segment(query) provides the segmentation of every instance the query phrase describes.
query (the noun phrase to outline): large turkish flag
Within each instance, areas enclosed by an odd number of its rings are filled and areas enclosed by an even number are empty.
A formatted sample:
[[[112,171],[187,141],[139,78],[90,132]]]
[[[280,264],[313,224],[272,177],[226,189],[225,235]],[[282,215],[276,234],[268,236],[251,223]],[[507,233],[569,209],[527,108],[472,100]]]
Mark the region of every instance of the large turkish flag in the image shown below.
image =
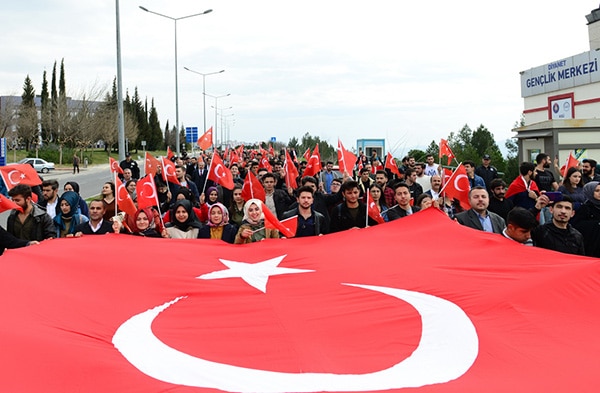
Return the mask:
[[[0,297],[3,311],[0,326],[0,392],[171,392],[222,391],[243,392],[394,391],[413,386],[418,392],[591,392],[599,387],[600,267],[597,259],[567,255],[517,244],[504,237],[460,226],[437,210],[428,209],[405,218],[378,226],[317,237],[267,240],[247,245],[231,245],[215,240],[154,239],[118,234],[49,240],[35,246],[6,251],[0,260]],[[445,234],[431,240],[431,233]]]

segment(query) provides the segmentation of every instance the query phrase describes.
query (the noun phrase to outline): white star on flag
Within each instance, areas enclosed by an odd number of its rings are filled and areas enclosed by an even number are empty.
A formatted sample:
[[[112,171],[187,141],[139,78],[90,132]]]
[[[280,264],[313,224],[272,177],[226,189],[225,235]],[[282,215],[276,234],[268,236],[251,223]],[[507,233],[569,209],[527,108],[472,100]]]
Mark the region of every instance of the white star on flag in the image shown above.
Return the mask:
[[[202,275],[195,278],[204,279],[240,278],[253,287],[265,293],[268,280],[270,276],[288,274],[314,272],[314,270],[297,269],[291,268],[277,267],[287,255],[283,255],[275,258],[255,263],[249,263],[219,259],[228,269],[216,271]]]

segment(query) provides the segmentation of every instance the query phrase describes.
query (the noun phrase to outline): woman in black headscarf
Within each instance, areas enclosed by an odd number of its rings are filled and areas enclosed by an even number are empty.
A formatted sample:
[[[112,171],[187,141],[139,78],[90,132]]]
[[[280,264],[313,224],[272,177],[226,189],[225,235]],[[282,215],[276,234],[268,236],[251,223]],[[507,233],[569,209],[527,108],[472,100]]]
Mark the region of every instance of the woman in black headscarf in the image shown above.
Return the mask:
[[[172,208],[170,213],[171,221],[165,224],[165,229],[163,232],[163,237],[182,239],[196,239],[202,226],[202,225],[198,220],[193,210],[191,202],[186,199],[176,201]]]
[[[571,220],[571,224],[584,236],[584,247],[586,256],[600,257],[600,182],[592,181],[583,186],[583,192],[586,197],[586,201],[582,205]]]
[[[64,187],[64,191],[73,191],[79,195],[79,199],[78,204],[81,214],[89,218],[89,211],[88,206],[83,198],[81,198],[80,193],[80,188],[78,183],[76,182],[70,181],[65,183]]]

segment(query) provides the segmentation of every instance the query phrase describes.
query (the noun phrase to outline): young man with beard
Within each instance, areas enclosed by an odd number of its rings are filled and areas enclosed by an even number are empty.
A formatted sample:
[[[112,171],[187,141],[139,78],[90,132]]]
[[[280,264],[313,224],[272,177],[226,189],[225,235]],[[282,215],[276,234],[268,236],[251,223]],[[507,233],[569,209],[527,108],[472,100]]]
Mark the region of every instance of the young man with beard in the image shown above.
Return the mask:
[[[112,222],[104,221],[103,218],[105,212],[104,203],[100,200],[92,200],[89,204],[89,221],[78,225],[75,229],[75,237],[80,237],[83,235],[99,235],[113,232]]]
[[[296,237],[317,236],[328,233],[328,226],[324,215],[316,211],[312,208],[313,202],[313,189],[308,186],[303,186],[297,189],[297,207],[287,211],[283,214],[282,220],[298,215],[297,224]]]
[[[47,239],[56,237],[56,228],[52,219],[45,211],[32,201],[32,193],[30,185],[18,184],[8,192],[9,195],[16,204],[22,208],[22,212],[17,210],[12,210],[7,220],[7,231],[17,238],[29,241],[41,241]]]
[[[555,179],[554,174],[547,168],[550,168],[551,162],[550,156],[544,153],[539,153],[536,157],[536,162],[537,164],[533,172],[533,179],[537,185],[539,190],[549,192],[558,190],[558,184]]]
[[[405,177],[405,184],[407,185],[410,192],[410,195],[414,202],[423,192],[423,189],[420,184],[417,183],[417,174],[416,169],[410,168],[406,170]]]
[[[265,205],[276,215],[279,220],[281,220],[284,213],[289,209],[290,205],[294,202],[292,197],[290,196],[291,192],[291,188],[287,191],[280,189],[276,189],[275,186],[277,181],[275,175],[267,171],[260,179],[265,191]]]
[[[585,255],[584,248],[583,235],[569,224],[569,220],[575,215],[572,198],[564,194],[562,200],[554,202],[550,207],[550,211],[552,215],[552,221],[536,228],[532,233],[533,242],[535,246],[565,253]]]
[[[495,213],[488,211],[489,201],[489,196],[485,186],[476,186],[469,191],[469,202],[471,206],[469,210],[456,214],[456,220],[463,225],[475,229],[493,233],[502,234],[502,233],[506,227],[505,220]]]
[[[506,188],[506,183],[502,179],[496,178],[491,181],[489,185],[491,191],[490,196],[488,210],[497,214],[501,216],[506,222],[509,212],[514,206],[513,202],[505,198]]]
[[[383,191],[383,195],[385,199],[386,205],[389,207],[394,205],[394,196],[395,194],[394,189],[388,186],[388,173],[384,170],[377,170],[375,177],[375,183],[382,187]]]
[[[42,191],[43,199],[39,201],[38,205],[46,210],[46,213],[53,219],[56,215],[58,207],[58,192],[59,184],[57,180],[52,179],[50,180],[44,180],[42,184]]]
[[[590,159],[582,159],[582,174],[583,172],[582,180],[583,186],[591,181],[600,181],[600,174],[595,174],[597,164],[596,160]]]

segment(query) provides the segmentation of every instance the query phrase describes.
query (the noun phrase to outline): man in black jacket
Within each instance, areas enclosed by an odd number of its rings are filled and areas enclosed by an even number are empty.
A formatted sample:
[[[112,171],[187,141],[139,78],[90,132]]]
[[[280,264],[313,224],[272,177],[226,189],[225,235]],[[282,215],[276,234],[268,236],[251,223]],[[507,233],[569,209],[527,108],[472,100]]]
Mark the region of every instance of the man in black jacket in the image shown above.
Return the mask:
[[[324,216],[312,208],[313,202],[314,201],[312,188],[308,186],[303,186],[297,189],[297,207],[288,211],[283,214],[282,220],[298,215],[297,224],[296,237],[316,236],[328,233],[329,232],[327,223]]]
[[[550,209],[552,216],[552,221],[540,226],[533,230],[531,236],[533,240],[534,246],[571,254],[585,255],[583,238],[582,234],[570,225],[569,221],[575,214],[571,197],[567,195],[563,195],[562,200],[554,202],[553,206],[551,205]]]
[[[16,204],[22,208],[22,212],[14,209],[10,214],[7,220],[7,231],[18,238],[29,241],[41,241],[47,239],[56,237],[56,228],[53,221],[43,208],[32,202],[32,193],[30,185],[19,184],[9,191],[9,195]]]
[[[340,191],[344,197],[344,201],[333,209],[331,217],[331,232],[337,232],[353,228],[363,228],[367,226],[367,206],[359,200],[360,191],[358,182],[352,180],[343,183]],[[368,225],[375,225],[378,223],[374,220],[370,218],[368,220]]]
[[[105,208],[102,200],[92,200],[89,204],[89,215],[90,213],[89,221],[78,225],[75,229],[75,237],[79,237],[82,235],[99,235],[113,232],[112,222],[104,221],[103,219]]]

